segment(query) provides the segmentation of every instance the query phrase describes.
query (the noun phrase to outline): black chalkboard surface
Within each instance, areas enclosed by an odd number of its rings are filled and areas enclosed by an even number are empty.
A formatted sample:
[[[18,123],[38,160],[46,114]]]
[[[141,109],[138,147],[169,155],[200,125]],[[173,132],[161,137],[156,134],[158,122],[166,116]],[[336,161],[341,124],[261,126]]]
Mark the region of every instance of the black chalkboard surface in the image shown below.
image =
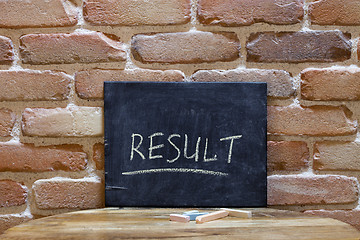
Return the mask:
[[[184,83],[126,82],[104,82],[105,118],[105,177],[106,187],[105,200],[107,206],[184,207],[263,207],[267,204],[266,181],[266,126],[267,122],[266,93],[266,83]]]

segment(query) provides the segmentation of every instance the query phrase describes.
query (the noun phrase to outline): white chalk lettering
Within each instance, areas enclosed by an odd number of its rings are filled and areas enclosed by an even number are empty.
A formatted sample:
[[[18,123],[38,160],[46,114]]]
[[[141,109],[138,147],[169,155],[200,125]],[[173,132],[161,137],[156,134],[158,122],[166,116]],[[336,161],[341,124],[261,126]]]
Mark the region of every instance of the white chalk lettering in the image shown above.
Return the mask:
[[[218,160],[217,159],[217,155],[215,154],[213,158],[208,158],[206,157],[207,153],[208,145],[208,139],[207,137],[205,143],[204,158],[204,162],[209,162]]]
[[[180,155],[181,155],[181,151],[180,150],[171,140],[171,138],[176,137],[180,137],[178,138],[182,137],[178,134],[172,134],[168,137],[167,141],[174,147],[177,152],[178,153],[176,157],[170,160],[171,159],[167,159],[168,164],[169,163],[172,163],[179,159]]]
[[[153,151],[153,150],[163,148],[164,146],[164,144],[161,144],[153,146],[153,137],[161,136],[165,135],[163,133],[159,132],[153,134],[148,137],[150,140],[150,145],[148,151],[149,149],[149,159],[154,159],[163,158],[163,156],[161,155],[154,155],[154,156],[152,155]]]
[[[187,156],[188,139],[188,135],[186,134],[185,133],[185,138],[184,153],[184,157],[188,159],[190,159],[194,158],[196,163],[197,161],[198,163],[199,155],[199,147],[201,139],[201,137],[198,137],[196,145],[195,153],[193,155],[189,156]]]
[[[241,135],[237,135],[235,136],[231,136],[219,139],[221,140],[219,141],[222,141],[231,140],[228,154],[228,158],[227,163],[231,163],[231,158],[232,154],[233,144],[235,139],[239,139],[243,136]]]
[[[228,151],[226,157],[226,150],[221,152],[220,157],[217,153],[216,149],[211,149],[210,146],[215,143],[208,138],[202,138],[205,139],[204,143],[201,142],[201,137],[197,137],[195,148],[189,147],[191,143],[194,147],[194,142],[189,143],[189,137],[188,134],[181,135],[177,133],[169,134],[166,141],[163,137],[165,134],[161,132],[156,132],[147,136],[148,142],[144,143],[144,137],[140,134],[134,132],[131,136],[131,144],[130,161],[137,157],[134,155],[137,154],[144,160],[148,157],[149,160],[160,159],[166,159],[166,162],[170,164],[180,160],[192,159],[193,161],[198,162],[201,156],[203,163],[218,161],[218,159],[226,158],[226,163],[231,164],[233,155],[235,140],[242,138],[242,135],[237,135],[221,138],[217,141],[230,141]],[[194,153],[191,155],[188,153],[194,150]],[[174,139],[178,137],[178,141]]]
[[[142,135],[133,133],[131,136],[132,140],[132,145],[131,149],[130,160],[133,160],[134,156],[134,151],[138,153],[143,160],[145,159],[145,157],[138,149],[142,143],[143,142],[143,138]],[[134,149],[135,141],[135,137],[140,137],[140,140],[137,146]]]
[[[203,169],[198,169],[178,168],[161,168],[159,169],[148,169],[133,171],[127,172],[123,172],[122,175],[129,175],[148,174],[156,173],[171,172],[191,173],[199,174],[203,174],[219,176],[228,176],[229,174],[227,173],[216,171],[207,170]]]

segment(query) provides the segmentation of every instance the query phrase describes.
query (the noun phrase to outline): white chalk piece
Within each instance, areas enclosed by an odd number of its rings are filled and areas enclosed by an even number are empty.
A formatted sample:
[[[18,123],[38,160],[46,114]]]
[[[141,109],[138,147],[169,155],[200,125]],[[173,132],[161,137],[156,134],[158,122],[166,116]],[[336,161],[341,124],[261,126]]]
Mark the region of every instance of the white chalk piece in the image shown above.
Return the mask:
[[[190,221],[190,217],[185,215],[175,214],[170,214],[170,221],[183,222],[185,223]]]
[[[196,217],[196,223],[203,223],[226,217],[229,213],[227,211],[221,210],[219,211],[214,212],[204,215],[203,215]]]
[[[250,211],[243,210],[231,209],[225,208],[221,208],[221,210],[227,211],[229,214],[229,216],[243,218],[251,218],[252,216],[252,212]]]

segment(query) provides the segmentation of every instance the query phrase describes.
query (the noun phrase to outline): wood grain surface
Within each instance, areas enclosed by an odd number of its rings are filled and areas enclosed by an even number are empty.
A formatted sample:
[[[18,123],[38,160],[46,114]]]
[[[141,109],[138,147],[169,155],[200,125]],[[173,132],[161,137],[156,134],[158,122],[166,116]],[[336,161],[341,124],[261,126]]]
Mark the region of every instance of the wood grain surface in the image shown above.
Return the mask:
[[[55,239],[59,240],[70,239],[74,240],[83,239],[183,239],[235,239],[258,240],[266,239],[283,240],[308,240],[312,239],[331,240],[360,240],[360,232],[349,225],[333,219],[310,216],[295,212],[263,208],[251,209],[254,217],[247,219],[229,217],[201,224],[197,224],[193,221],[186,223],[173,222],[169,221],[169,213],[182,213],[193,209],[166,209],[128,208],[124,209],[106,208],[105,209],[89,210],[75,212],[52,216],[30,221],[7,230],[0,238],[1,240],[5,240]],[[196,209],[200,211],[212,211],[218,209]]]

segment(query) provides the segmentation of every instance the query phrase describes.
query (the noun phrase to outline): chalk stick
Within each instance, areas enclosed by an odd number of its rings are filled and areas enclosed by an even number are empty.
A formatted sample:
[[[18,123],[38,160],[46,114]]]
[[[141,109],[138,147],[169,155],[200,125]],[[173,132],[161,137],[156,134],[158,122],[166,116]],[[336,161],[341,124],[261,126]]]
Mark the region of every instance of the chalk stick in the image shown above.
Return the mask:
[[[243,210],[231,209],[225,208],[221,208],[221,210],[227,211],[229,214],[229,216],[243,218],[251,218],[252,216],[252,212],[250,211]]]
[[[210,214],[207,212],[187,212],[183,213],[183,215],[188,216],[190,217],[190,221],[192,221],[196,220],[196,217],[203,215]]]
[[[204,223],[210,221],[211,221],[222,218],[228,216],[229,213],[226,211],[220,210],[222,211],[218,211],[196,217],[196,223]]]
[[[188,216],[177,214],[170,214],[170,221],[183,222],[185,223],[190,221],[190,217]]]

